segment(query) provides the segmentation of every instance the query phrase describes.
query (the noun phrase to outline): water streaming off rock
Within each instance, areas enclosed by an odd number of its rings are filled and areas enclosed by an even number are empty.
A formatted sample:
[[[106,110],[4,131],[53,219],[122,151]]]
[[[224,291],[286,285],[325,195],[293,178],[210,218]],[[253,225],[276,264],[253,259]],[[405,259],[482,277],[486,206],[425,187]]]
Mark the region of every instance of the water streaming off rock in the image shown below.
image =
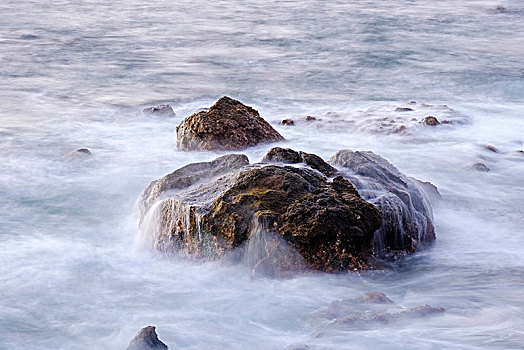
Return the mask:
[[[5,0],[0,5],[0,245],[0,349],[124,349],[140,328],[153,323],[161,339],[173,349],[283,349],[291,344],[306,344],[312,349],[518,349],[523,345],[524,219],[524,137],[523,4],[517,1],[339,1],[323,2],[241,1],[57,1]],[[252,264],[191,260],[152,252],[136,242],[151,236],[140,236],[138,198],[149,183],[187,164],[213,160],[223,153],[177,151],[175,129],[183,118],[211,104],[225,94],[256,108],[288,141],[278,145],[316,154],[327,160],[343,149],[375,152],[408,176],[436,184],[442,199],[432,202],[437,240],[432,247],[400,260],[384,271],[333,275],[306,272],[292,278],[252,277]],[[407,308],[428,304],[446,311],[434,317],[360,328],[310,327],[307,320],[336,300],[350,299],[373,291],[382,292],[398,305]],[[174,108],[176,116],[144,115],[142,109],[166,103]],[[260,257],[265,243],[254,238],[246,247],[247,257]],[[244,152],[252,162],[259,161],[271,146],[257,146]],[[72,151],[88,147],[92,156],[71,157]],[[431,126],[423,122],[430,115],[441,123]],[[294,119],[295,126],[279,125],[282,119]],[[477,171],[479,162],[491,171]]]

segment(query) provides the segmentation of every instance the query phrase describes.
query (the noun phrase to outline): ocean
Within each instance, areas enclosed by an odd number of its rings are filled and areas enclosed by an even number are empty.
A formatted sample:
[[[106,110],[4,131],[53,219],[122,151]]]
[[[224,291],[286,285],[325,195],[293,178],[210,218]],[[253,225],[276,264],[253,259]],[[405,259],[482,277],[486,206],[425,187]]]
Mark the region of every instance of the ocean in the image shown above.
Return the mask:
[[[293,344],[304,344],[313,350],[342,349],[521,349],[524,342],[524,2],[507,0],[280,1],[54,0],[2,0],[0,10],[0,349],[124,349],[141,327],[155,324],[160,339],[174,349],[284,349]],[[183,119],[226,94],[258,110],[288,140],[276,145],[314,153],[327,160],[341,149],[370,150],[382,156],[408,175],[437,185],[442,198],[432,203],[437,239],[434,245],[379,271],[336,274],[306,273],[290,278],[252,278],[250,267],[217,261],[196,261],[160,254],[141,244],[137,200],[147,184],[188,163],[212,160],[225,152],[182,152],[176,148],[175,128]],[[382,292],[403,308],[427,304],[446,308],[442,315],[393,324],[340,328],[309,324],[310,315],[335,301],[371,292]],[[171,104],[177,116],[170,119],[142,114],[142,109],[164,103]],[[242,151],[253,162],[259,161],[272,145],[265,144]],[[419,124],[429,114],[452,123],[432,127]],[[87,147],[93,155],[84,159],[71,158],[72,151]],[[286,117],[298,121],[294,127],[278,124]],[[484,164],[490,172],[474,170],[477,163]],[[399,107],[414,109],[409,112],[394,112]],[[313,116],[318,120],[307,124],[305,116]]]

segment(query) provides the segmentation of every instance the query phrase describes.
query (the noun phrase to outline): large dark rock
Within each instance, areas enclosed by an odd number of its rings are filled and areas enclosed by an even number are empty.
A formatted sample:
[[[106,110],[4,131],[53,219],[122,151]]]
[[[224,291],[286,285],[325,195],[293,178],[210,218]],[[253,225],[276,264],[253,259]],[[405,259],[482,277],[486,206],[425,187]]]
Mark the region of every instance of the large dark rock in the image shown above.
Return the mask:
[[[285,139],[263,119],[256,110],[237,101],[228,97],[222,97],[207,111],[202,111],[194,114],[186,118],[177,128],[177,146],[183,150],[239,150],[262,143],[277,142]]]
[[[226,156],[209,163],[191,164],[151,184],[143,193],[141,203],[143,211],[142,228],[152,246],[162,251],[175,252],[184,256],[195,256],[211,259],[221,257],[234,250],[243,249],[250,257],[241,257],[250,261],[255,273],[279,274],[283,271],[295,271],[307,268],[325,271],[338,271],[369,268],[373,245],[373,233],[380,227],[381,219],[378,209],[362,199],[349,181],[339,177],[330,182],[321,173],[306,166],[302,167],[257,164],[246,166],[240,156]],[[199,181],[193,180],[191,168],[206,169],[195,176]],[[153,204],[158,197],[162,199]]]
[[[395,167],[383,158],[371,152],[365,152],[346,150],[341,150],[330,160],[330,164],[346,169],[346,175],[358,190],[362,197],[380,208],[382,216],[382,225],[375,235],[375,254],[384,257],[392,257],[414,252],[419,248],[435,240],[432,211],[426,191],[431,195],[438,196],[436,187],[428,183],[424,183],[404,175]]]
[[[158,339],[154,326],[148,326],[141,329],[137,335],[131,340],[128,346],[127,350],[167,350],[168,346]]]
[[[143,241],[160,251],[178,254],[182,256],[209,259],[225,257],[243,261],[253,268],[253,272],[274,275],[307,269],[333,272],[378,267],[376,257],[395,257],[411,253],[435,239],[431,209],[426,192],[435,197],[439,195],[434,185],[406,177],[384,159],[370,152],[339,151],[331,160],[331,164],[341,167],[339,171],[315,155],[282,148],[272,148],[263,159],[263,163],[250,164],[244,155],[227,155],[210,162],[190,164],[150,184],[143,192],[140,204],[142,210],[141,227]],[[330,180],[325,176],[340,175]]]

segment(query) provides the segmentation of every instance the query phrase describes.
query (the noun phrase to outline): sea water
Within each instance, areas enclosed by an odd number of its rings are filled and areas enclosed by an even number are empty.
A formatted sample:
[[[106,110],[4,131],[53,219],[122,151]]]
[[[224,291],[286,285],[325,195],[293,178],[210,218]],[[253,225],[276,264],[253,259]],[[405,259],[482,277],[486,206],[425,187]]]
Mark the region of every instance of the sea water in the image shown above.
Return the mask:
[[[0,349],[123,349],[142,326],[155,325],[161,339],[173,349],[282,349],[296,342],[317,349],[520,349],[524,343],[524,154],[524,93],[524,2],[507,0],[385,1],[200,1],[3,0],[0,9]],[[188,115],[211,104],[225,94],[254,107],[288,140],[277,145],[315,153],[327,159],[341,149],[370,150],[389,160],[405,174],[437,185],[442,198],[433,202],[437,240],[434,246],[395,263],[391,268],[377,272],[337,274],[309,273],[286,279],[253,278],[247,265],[186,260],[150,251],[139,238],[137,198],[149,182],[191,162],[212,160],[223,152],[182,152],[176,149],[175,126]],[[308,316],[334,301],[376,291],[382,292],[402,307],[430,304],[446,308],[440,316],[363,328],[319,328],[308,323]],[[466,122],[427,128],[417,124],[407,133],[386,133],[356,126],[371,111],[376,118],[391,118],[397,106],[408,106],[413,99],[415,114],[422,103],[450,108]],[[145,116],[141,109],[168,102],[176,111],[176,118]],[[255,163],[272,146],[264,145],[242,151]],[[301,121],[308,114],[322,120],[285,127],[277,123],[285,117]],[[71,157],[70,153],[79,148],[90,148],[92,157]],[[471,165],[481,162],[492,171],[476,172]],[[328,123],[336,113],[342,122]],[[441,109],[435,112],[436,118],[446,118]],[[484,146],[496,146],[497,154]]]

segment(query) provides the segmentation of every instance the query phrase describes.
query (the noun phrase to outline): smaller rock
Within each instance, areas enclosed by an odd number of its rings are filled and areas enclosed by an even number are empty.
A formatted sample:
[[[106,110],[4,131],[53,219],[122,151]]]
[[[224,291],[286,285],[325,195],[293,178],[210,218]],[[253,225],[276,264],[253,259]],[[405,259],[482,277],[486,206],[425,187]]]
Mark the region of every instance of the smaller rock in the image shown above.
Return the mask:
[[[224,95],[207,111],[203,111],[193,114],[182,121],[176,128],[177,136],[177,147],[184,151],[201,150],[239,150],[265,143],[283,141],[284,139],[268,122],[264,120],[256,110],[238,101]]]
[[[306,116],[306,121],[313,121],[318,119],[312,116]]]
[[[417,118],[411,118],[411,122],[412,121],[416,122],[417,120]]]
[[[406,131],[406,126],[402,125],[398,126],[395,130],[394,133],[401,133],[405,131]]]
[[[73,159],[80,159],[90,157],[92,156],[92,154],[90,150],[86,148],[81,148],[71,153],[70,158]]]
[[[450,125],[448,124],[452,124],[454,123],[450,120],[443,120],[442,119],[441,124],[445,124]]]
[[[172,108],[169,104],[163,104],[153,107],[146,108],[143,110],[143,114],[148,115],[160,116],[169,117],[174,117],[175,113]]]
[[[141,329],[137,335],[131,340],[128,346],[127,350],[167,350],[168,346],[158,339],[155,329],[157,328],[153,326],[148,326]]]
[[[298,152],[288,148],[274,147],[263,157],[262,162],[282,163],[286,164],[290,164],[303,163],[315,169],[328,176],[330,176],[336,173],[336,169],[330,165],[326,163],[323,159],[318,156],[314,154],[298,151]]]
[[[488,151],[495,153],[499,153],[500,151],[495,147],[491,145],[481,145],[482,148]]]
[[[426,116],[422,121],[423,124],[426,125],[431,126],[435,126],[440,125],[440,123],[436,117],[432,116]]]
[[[472,166],[475,170],[483,172],[489,172],[492,170],[483,163],[476,163]]]
[[[292,126],[294,125],[294,121],[291,119],[286,119],[282,120],[280,124],[283,125]]]
[[[408,112],[413,111],[413,109],[408,107],[397,107],[395,110],[395,112]]]
[[[76,152],[85,154],[92,155],[92,154],[89,149],[85,148],[80,148],[82,149],[78,149]]]
[[[410,105],[414,105],[418,103],[417,102],[412,100],[412,101],[409,102]]]

